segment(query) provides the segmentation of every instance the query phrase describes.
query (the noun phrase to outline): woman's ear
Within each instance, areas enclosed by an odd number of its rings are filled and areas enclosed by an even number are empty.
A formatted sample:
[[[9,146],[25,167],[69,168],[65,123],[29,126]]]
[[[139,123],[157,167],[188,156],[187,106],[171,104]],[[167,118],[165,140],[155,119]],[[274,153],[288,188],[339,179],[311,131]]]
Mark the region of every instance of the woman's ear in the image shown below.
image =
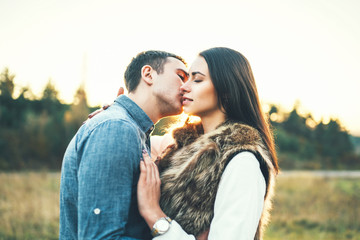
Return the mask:
[[[146,65],[141,68],[141,77],[145,82],[146,84],[151,85],[153,84],[153,80],[152,76],[153,70],[151,66],[150,65]]]

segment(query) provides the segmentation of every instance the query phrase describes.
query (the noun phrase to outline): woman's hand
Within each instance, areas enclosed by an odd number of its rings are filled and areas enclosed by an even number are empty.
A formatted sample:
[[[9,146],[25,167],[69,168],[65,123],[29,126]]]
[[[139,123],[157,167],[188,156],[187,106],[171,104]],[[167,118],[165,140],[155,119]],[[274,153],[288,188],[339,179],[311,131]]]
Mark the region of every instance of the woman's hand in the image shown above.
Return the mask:
[[[96,115],[100,113],[110,107],[111,106],[107,104],[105,105],[99,109],[96,110],[88,115],[88,119],[90,119]]]
[[[96,115],[100,113],[104,110],[105,110],[109,107],[111,106],[107,104],[105,105],[101,108],[96,110],[88,115],[88,119],[90,119]],[[124,93],[124,88],[122,87],[120,87],[118,91],[117,96],[123,95]]]
[[[161,182],[158,169],[155,163],[150,159],[149,155],[145,152],[143,152],[143,161],[140,162],[140,176],[137,189],[138,208],[141,215],[145,220],[150,228],[151,229],[156,221],[162,217],[166,216],[161,209],[159,204],[160,198],[160,188]]]
[[[141,215],[147,223],[151,230],[156,221],[162,217],[166,216],[164,212],[161,209],[159,204],[161,191],[160,190],[161,182],[158,169],[156,164],[152,161],[149,155],[145,152],[143,152],[143,161],[140,162],[140,176],[137,189],[138,208]],[[207,240],[209,232],[209,229],[196,237],[197,240]]]

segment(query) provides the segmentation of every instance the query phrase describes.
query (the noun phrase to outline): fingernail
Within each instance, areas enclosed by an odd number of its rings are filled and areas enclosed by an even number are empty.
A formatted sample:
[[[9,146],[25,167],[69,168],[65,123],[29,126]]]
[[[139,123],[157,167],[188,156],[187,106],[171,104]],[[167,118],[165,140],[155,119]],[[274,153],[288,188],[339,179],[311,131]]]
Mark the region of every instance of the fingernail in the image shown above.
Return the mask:
[[[147,151],[144,149],[141,151],[145,154],[147,154]]]

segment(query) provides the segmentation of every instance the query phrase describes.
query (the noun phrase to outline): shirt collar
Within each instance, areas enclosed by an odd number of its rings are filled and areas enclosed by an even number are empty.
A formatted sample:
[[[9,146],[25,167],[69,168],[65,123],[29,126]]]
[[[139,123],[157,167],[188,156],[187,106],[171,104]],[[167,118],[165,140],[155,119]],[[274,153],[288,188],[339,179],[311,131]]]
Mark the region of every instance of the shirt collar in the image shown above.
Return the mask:
[[[121,95],[115,99],[115,102],[119,104],[127,110],[127,111],[134,120],[138,125],[147,135],[151,133],[151,132],[154,128],[154,124],[144,111],[133,101],[128,97],[124,95]]]

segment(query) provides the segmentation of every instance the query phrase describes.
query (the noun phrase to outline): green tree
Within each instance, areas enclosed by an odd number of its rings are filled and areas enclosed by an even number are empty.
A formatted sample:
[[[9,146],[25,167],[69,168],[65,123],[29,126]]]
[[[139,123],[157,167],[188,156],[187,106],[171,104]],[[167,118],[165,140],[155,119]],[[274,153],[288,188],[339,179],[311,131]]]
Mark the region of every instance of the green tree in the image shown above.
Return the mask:
[[[87,118],[87,117],[90,112],[87,101],[87,97],[86,92],[84,88],[84,85],[80,85],[80,86],[76,92],[73,103],[70,108],[65,114],[65,121],[68,127],[68,133],[70,134],[76,131]]]
[[[15,75],[11,75],[7,68],[0,76],[0,170],[7,170],[32,169],[46,168],[51,169],[60,169],[61,161],[67,145],[77,129],[86,118],[90,111],[87,102],[86,93],[83,86],[80,86],[74,98],[74,104],[70,105],[62,104],[59,98],[58,91],[50,78],[45,87],[39,100],[35,98],[28,87],[22,88],[18,98],[14,99],[13,95],[15,86],[14,79]],[[66,121],[70,119],[70,122]]]
[[[336,159],[339,158],[343,156],[347,153],[351,153],[354,149],[352,144],[350,140],[349,134],[344,130],[342,128],[338,120],[331,119],[329,123],[325,126],[325,129],[323,141],[324,146],[325,146],[323,154],[332,158],[332,159]]]
[[[65,150],[68,138],[66,134],[66,127],[64,121],[64,115],[68,108],[66,105],[62,104],[58,97],[58,91],[50,78],[47,84],[44,89],[41,100],[41,107],[42,111],[37,120],[39,124],[38,140],[44,139],[45,141],[38,143],[46,146],[46,151],[44,148],[43,153],[38,152],[38,155],[45,156],[47,157],[48,165],[54,167],[60,167],[61,161],[61,157]]]
[[[309,128],[306,123],[306,118],[303,117],[299,115],[296,108],[294,108],[289,114],[289,115],[284,121],[282,124],[285,130],[291,133],[295,134],[299,136],[303,136],[309,138],[311,134],[311,130]]]
[[[16,111],[13,99],[14,85],[14,81],[15,75],[10,74],[8,68],[5,68],[3,72],[0,75],[0,126],[4,127],[8,127],[12,125],[14,123],[11,121],[16,120]]]
[[[23,166],[21,155],[21,140],[18,133],[20,133],[19,128],[22,118],[21,117],[23,112],[21,108],[17,108],[17,104],[13,97],[15,85],[14,81],[15,75],[11,74],[10,73],[8,68],[5,68],[3,72],[0,75],[0,168],[9,168],[14,166],[18,168]]]
[[[42,96],[42,100],[46,101],[59,102],[58,95],[58,91],[53,83],[51,79],[49,79],[49,80],[43,91]]]
[[[15,75],[10,74],[8,68],[5,68],[0,77],[0,94],[2,97],[12,99],[15,85],[14,82]]]

